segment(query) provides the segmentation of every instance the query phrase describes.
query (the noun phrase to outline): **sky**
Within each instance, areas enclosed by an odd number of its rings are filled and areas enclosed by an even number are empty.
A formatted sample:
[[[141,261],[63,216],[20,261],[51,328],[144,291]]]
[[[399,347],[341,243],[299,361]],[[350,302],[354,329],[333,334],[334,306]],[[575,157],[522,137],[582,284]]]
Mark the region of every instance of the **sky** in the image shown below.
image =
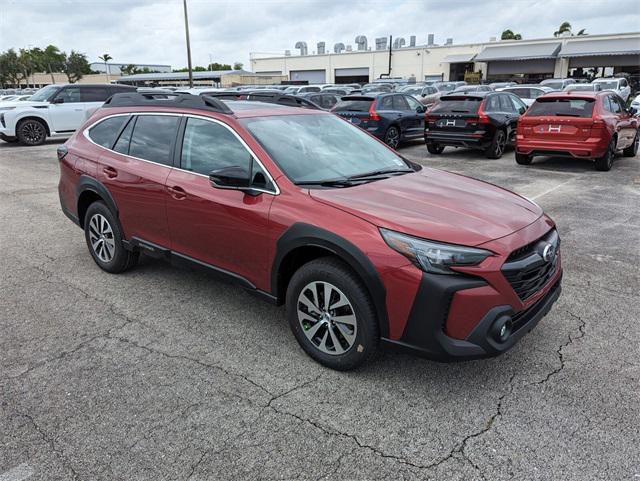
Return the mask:
[[[550,37],[563,21],[570,21],[575,32],[583,28],[590,34],[640,31],[640,0],[370,0],[366,1],[292,0],[285,2],[277,0],[248,1],[204,0],[188,0],[193,65],[207,65],[210,60],[225,63],[242,62],[248,69],[250,52],[282,54],[286,48],[296,53],[294,46],[297,41],[307,41],[309,53],[315,51],[317,41],[325,41],[330,52],[336,42],[355,45],[355,35],[366,35],[370,46],[374,46],[376,37],[392,35],[404,37],[408,44],[410,35],[416,35],[418,44],[426,43],[428,33],[434,33],[438,44],[451,36],[456,43],[484,42],[508,28],[526,38]],[[181,0],[0,0],[0,49],[43,47],[51,43],[65,51],[76,50],[86,54],[90,62],[98,60],[98,56],[108,52],[116,63],[168,64],[175,68],[186,67],[184,20]]]

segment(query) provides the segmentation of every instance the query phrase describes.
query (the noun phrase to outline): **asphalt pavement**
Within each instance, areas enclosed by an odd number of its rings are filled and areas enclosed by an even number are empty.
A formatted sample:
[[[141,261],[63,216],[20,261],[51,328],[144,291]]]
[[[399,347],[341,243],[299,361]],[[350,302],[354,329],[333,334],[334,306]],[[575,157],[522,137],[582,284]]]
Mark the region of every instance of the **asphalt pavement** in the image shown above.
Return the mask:
[[[559,225],[565,272],[562,296],[547,317],[512,350],[495,359],[449,364],[388,352],[358,371],[343,373],[322,368],[303,353],[290,332],[282,308],[271,306],[242,290],[203,273],[175,268],[161,261],[143,258],[139,266],[126,274],[112,276],[99,270],[88,253],[82,232],[60,212],[57,190],[56,140],[35,148],[0,143],[0,481],[111,480],[474,480],[634,481],[640,478],[640,158],[619,158],[610,172],[597,172],[589,162],[545,158],[528,167],[517,166],[511,150],[500,160],[489,160],[474,151],[447,149],[442,156],[430,156],[422,142],[401,148],[402,154],[425,165],[458,172],[508,188],[537,201]]]

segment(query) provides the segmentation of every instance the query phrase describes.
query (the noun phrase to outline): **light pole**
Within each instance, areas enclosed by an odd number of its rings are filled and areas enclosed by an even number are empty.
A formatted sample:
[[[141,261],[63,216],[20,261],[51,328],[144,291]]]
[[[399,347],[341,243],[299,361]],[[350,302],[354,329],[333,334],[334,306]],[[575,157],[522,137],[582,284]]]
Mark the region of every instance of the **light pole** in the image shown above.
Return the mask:
[[[188,65],[189,81],[189,87],[193,89],[193,77],[191,56],[190,41],[188,20],[187,5],[186,0],[183,0],[184,13],[185,27],[186,40],[187,52]]]

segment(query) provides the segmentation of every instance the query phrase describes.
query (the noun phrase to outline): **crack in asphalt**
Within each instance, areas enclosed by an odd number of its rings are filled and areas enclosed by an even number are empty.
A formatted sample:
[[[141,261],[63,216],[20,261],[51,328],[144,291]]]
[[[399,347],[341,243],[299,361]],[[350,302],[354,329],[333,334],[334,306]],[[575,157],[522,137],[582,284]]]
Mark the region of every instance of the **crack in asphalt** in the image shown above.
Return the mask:
[[[567,312],[570,316],[579,321],[578,330],[580,335],[573,337],[570,332],[567,341],[559,346],[556,352],[558,358],[560,362],[559,366],[548,373],[544,379],[528,384],[530,385],[542,385],[546,383],[554,376],[560,373],[565,367],[565,359],[563,350],[574,342],[584,337],[586,333],[585,331],[586,323],[581,317],[576,315],[569,311]]]
[[[49,436],[36,422],[34,418],[29,414],[16,411],[19,416],[27,419],[32,426],[37,431],[44,441],[66,469],[71,472],[71,474],[74,480],[78,480],[80,479],[79,475],[72,465],[71,463],[62,450],[56,447],[55,444],[54,439]]]

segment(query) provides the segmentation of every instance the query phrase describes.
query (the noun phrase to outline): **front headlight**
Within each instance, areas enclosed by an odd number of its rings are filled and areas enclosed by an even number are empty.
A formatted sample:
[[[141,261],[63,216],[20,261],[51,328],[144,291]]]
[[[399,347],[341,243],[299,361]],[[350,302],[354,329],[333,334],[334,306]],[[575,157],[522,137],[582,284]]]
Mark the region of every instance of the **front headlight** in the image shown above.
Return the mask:
[[[441,274],[458,274],[449,268],[452,266],[473,266],[478,264],[488,257],[493,256],[492,252],[482,249],[435,242],[380,228],[380,232],[385,241],[390,247],[403,255],[413,262],[417,267],[426,272]]]

